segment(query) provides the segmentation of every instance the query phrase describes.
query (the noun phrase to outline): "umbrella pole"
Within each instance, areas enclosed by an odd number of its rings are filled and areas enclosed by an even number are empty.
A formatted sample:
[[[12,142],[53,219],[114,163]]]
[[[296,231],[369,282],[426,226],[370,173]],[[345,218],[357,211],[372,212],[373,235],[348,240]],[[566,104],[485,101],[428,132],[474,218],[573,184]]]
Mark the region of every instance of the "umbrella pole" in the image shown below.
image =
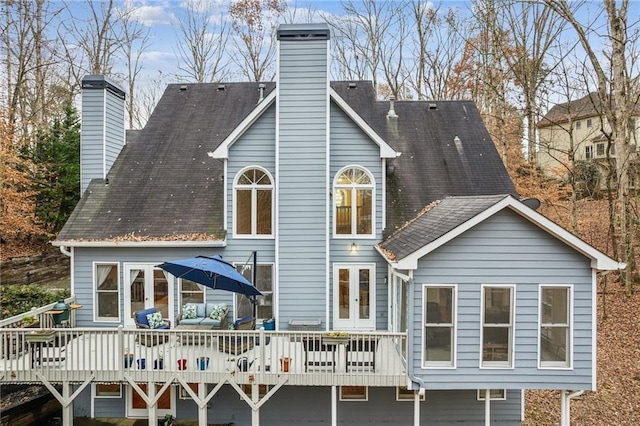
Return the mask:
[[[257,251],[253,251],[253,265],[252,272],[253,276],[252,278],[253,284],[257,289]],[[254,321],[257,317],[257,303],[256,296],[252,296],[251,300],[253,305],[253,315]]]

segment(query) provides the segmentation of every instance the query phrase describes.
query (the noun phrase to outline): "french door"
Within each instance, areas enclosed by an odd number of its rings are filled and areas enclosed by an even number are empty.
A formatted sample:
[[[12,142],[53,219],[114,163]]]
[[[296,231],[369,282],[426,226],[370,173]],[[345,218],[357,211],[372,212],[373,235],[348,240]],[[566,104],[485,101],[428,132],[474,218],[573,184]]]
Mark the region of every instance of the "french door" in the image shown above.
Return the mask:
[[[375,264],[334,264],[333,283],[333,308],[334,330],[375,330]]]
[[[140,394],[131,386],[127,386],[127,399],[128,403],[127,408],[127,417],[134,418],[146,418],[148,415],[148,406]],[[159,418],[163,418],[167,414],[175,415],[175,386],[169,386],[159,398],[156,405],[156,416]],[[147,384],[143,383],[138,384],[143,392],[147,393]],[[156,388],[156,392],[160,392],[162,385],[157,383]]]
[[[132,317],[134,312],[154,307],[162,314],[163,318],[170,319],[173,315],[172,308],[173,304],[172,295],[167,277],[163,270],[155,268],[153,264],[125,264],[124,270],[125,290],[125,326],[130,327],[136,327]]]

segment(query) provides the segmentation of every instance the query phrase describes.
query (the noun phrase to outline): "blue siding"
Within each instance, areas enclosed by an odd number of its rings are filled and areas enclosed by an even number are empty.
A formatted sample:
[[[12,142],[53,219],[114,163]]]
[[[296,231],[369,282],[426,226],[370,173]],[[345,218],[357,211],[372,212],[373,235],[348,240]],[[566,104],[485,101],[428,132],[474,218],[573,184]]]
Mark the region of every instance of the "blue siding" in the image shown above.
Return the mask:
[[[291,318],[319,318],[326,319],[327,261],[326,257],[327,235],[328,178],[327,174],[328,56],[328,42],[321,40],[281,41],[278,83],[278,175],[277,179],[278,191],[278,274],[279,324],[287,323]]]
[[[489,388],[523,388],[590,389],[592,382],[592,318],[592,290],[590,261],[586,258],[514,213],[502,211],[421,259],[414,275],[413,297],[416,305],[412,326],[417,338],[413,345],[414,372],[423,377],[428,389]],[[422,303],[422,284],[458,284],[457,347],[457,368],[453,370],[421,369]],[[574,360],[572,370],[537,369],[539,290],[539,284],[572,284],[574,293]],[[481,284],[515,284],[515,369],[480,368]]]

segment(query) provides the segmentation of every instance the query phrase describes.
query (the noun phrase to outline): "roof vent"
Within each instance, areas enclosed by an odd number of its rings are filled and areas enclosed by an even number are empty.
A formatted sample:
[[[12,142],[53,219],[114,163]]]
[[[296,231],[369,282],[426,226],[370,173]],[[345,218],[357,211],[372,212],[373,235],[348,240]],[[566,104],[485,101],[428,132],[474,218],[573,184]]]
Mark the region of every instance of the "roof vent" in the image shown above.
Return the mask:
[[[355,89],[357,86],[358,85],[354,82],[349,82],[348,85],[348,89]]]
[[[263,102],[262,101],[264,98],[264,90],[266,86],[264,83],[260,83],[258,86],[259,94],[259,102]]]
[[[437,109],[437,104],[435,103],[429,103],[428,105],[428,109],[431,110],[437,110],[438,108]]]
[[[181,85],[179,88],[180,91],[186,91],[188,88],[188,86],[186,85]]]
[[[217,88],[218,91],[224,91],[225,89],[225,85],[223,84],[219,84]]]
[[[397,118],[398,116],[395,111],[394,108],[395,98],[394,96],[390,96],[389,100],[390,104],[389,110],[387,116],[389,118]]]
[[[525,198],[520,200],[520,201],[528,207],[534,210],[536,210],[540,207],[541,203],[539,199],[533,198]]]

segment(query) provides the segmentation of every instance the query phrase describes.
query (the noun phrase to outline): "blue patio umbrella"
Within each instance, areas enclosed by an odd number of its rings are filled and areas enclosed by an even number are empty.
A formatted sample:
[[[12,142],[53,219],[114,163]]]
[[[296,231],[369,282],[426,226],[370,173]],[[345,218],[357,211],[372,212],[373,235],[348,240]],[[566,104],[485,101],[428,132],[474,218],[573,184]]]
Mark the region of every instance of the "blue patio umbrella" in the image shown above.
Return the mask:
[[[199,256],[178,260],[168,261],[156,266],[179,278],[186,279],[209,287],[215,289],[219,289],[233,292],[243,294],[248,297],[257,296],[262,296],[261,292],[236,270],[234,266],[223,260],[220,254],[212,257],[204,256]]]

